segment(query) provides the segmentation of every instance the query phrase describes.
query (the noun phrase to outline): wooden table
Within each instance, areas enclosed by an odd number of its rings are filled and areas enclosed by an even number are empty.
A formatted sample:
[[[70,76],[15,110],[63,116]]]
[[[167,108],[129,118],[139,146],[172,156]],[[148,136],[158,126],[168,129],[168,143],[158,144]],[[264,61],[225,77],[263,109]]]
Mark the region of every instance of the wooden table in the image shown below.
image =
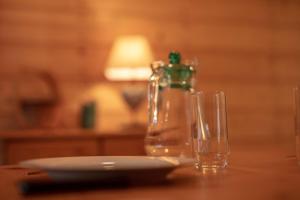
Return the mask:
[[[134,186],[115,189],[106,189],[100,188],[86,191],[75,191],[59,193],[43,194],[39,194],[25,197],[20,194],[18,189],[15,184],[20,180],[27,176],[28,170],[14,168],[11,166],[2,166],[0,169],[0,199],[61,199],[65,200],[72,199],[102,200],[125,199],[142,199],[146,200],[150,199],[163,200],[173,199],[184,200],[191,199],[234,200],[261,199],[265,200],[269,199],[276,200],[285,199],[300,200],[300,167],[296,164],[296,159],[294,155],[290,155],[283,150],[280,145],[271,145],[269,146],[256,146],[252,147],[236,146],[232,148],[231,161],[229,168],[225,170],[214,173],[201,173],[190,167],[178,169],[170,174],[170,184],[160,185]]]

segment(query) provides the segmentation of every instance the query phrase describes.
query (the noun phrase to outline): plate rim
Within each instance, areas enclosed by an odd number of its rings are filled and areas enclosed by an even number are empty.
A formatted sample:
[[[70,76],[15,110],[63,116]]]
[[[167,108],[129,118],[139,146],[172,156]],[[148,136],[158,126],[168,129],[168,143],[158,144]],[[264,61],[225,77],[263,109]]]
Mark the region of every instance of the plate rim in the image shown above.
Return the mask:
[[[19,162],[19,166],[26,168],[33,169],[38,169],[44,171],[53,171],[78,172],[99,172],[120,171],[140,171],[151,170],[174,169],[178,167],[183,166],[180,162],[178,157],[168,157],[140,156],[69,156],[67,157],[55,157],[39,158],[26,160]],[[106,168],[82,169],[73,169],[69,167],[67,168],[54,166],[42,166],[37,164],[31,163],[31,162],[43,160],[61,159],[84,158],[94,158],[92,157],[97,158],[133,158],[139,159],[137,158],[146,159],[153,159],[161,161],[166,163],[166,165],[159,166],[155,167],[151,166],[147,167],[147,166],[143,167],[119,168],[110,168],[104,169]],[[172,160],[173,162],[170,161]]]

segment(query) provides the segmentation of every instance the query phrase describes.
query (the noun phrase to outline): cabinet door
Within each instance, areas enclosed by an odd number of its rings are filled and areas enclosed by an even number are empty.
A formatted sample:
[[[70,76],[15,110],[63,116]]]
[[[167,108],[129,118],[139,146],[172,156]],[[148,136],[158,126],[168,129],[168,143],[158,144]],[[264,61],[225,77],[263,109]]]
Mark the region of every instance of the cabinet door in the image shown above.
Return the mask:
[[[5,141],[3,146],[4,154],[4,164],[16,164],[21,161],[24,160],[36,158],[51,157],[78,156],[86,156],[103,155],[103,147],[98,140],[94,139],[79,139],[81,140],[75,139],[32,139],[20,140],[14,139],[16,140],[11,140]]]

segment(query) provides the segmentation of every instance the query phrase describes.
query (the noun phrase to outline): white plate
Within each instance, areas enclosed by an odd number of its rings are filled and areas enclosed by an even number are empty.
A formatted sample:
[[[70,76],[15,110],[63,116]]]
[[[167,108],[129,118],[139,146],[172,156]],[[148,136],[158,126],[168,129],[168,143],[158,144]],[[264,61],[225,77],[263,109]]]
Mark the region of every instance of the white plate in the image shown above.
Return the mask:
[[[191,163],[191,159],[186,159],[171,157],[158,157],[136,156],[88,156],[86,157],[71,157],[49,158],[29,160],[21,162],[20,165],[27,168],[36,169],[46,171],[51,178],[58,181],[71,181],[99,179],[105,180],[114,179],[125,178],[129,180],[135,180],[140,179],[147,180],[147,179],[152,181],[164,179],[166,175],[177,167]]]

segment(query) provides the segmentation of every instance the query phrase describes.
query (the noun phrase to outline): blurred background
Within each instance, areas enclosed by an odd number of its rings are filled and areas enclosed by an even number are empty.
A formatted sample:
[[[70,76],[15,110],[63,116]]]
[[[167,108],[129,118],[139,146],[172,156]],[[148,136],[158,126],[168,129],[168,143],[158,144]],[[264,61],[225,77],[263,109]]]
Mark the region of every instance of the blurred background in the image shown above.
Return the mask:
[[[147,81],[128,77],[122,80],[108,76],[106,73],[110,66],[113,47],[117,39],[124,36],[140,36],[146,41],[147,58],[151,60],[167,60],[168,53],[172,50],[179,50],[184,59],[197,58],[199,62],[197,69],[197,89],[208,90],[224,90],[227,95],[228,105],[228,126],[231,141],[257,141],[288,142],[293,141],[294,132],[293,117],[293,97],[292,88],[300,82],[300,2],[296,0],[185,0],[160,0],[150,2],[145,0],[62,0],[58,1],[40,0],[0,0],[0,131],[7,139],[9,134],[24,135],[35,129],[37,134],[51,134],[48,130],[80,130],[87,127],[100,132],[118,129],[121,134],[124,125],[134,120],[135,124],[147,125],[147,104],[145,96],[139,95],[141,101],[133,105],[124,100],[124,87],[138,81],[141,87],[145,87]],[[2,151],[9,150],[2,141]],[[82,121],[87,116],[92,116],[92,120]]]

